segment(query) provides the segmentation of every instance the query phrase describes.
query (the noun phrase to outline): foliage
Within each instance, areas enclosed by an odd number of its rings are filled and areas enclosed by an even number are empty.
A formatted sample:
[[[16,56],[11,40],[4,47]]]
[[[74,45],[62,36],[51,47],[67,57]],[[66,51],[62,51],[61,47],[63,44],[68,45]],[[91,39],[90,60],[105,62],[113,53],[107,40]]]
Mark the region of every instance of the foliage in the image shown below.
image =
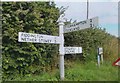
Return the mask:
[[[18,42],[18,32],[23,32],[34,33],[52,35],[58,35],[58,25],[57,21],[60,15],[60,14],[64,14],[66,8],[61,7],[61,9],[56,8],[54,3],[52,2],[3,2],[2,5],[2,42],[3,40],[2,48],[3,51],[2,54],[3,61],[2,59],[3,76],[3,80],[14,80],[16,76],[19,79],[24,76],[26,77],[31,77],[30,80],[59,80],[59,72],[56,73],[54,78],[51,78],[51,75],[45,74],[43,73],[54,70],[56,66],[58,69],[58,45],[46,44],[28,43],[24,43]],[[97,48],[99,47],[103,47],[104,51],[104,59],[109,60],[115,60],[118,54],[118,40],[116,37],[112,36],[105,31],[105,29],[97,28],[89,28],[84,30],[72,32],[64,34],[65,36],[65,46],[81,46],[83,49],[83,57],[79,54],[75,56],[76,55],[68,55],[64,57],[70,61],[65,62],[65,68],[68,68],[72,66],[69,62],[80,59],[84,60],[84,63],[91,61],[96,61],[97,52]],[[78,77],[82,75],[77,74],[78,71],[74,72],[74,75],[71,71],[71,70],[66,72],[68,80],[69,79],[78,80],[77,76]],[[43,78],[39,77],[33,78],[31,76],[34,75],[39,75],[37,74],[43,75]],[[64,24],[70,23],[72,22],[67,22]],[[86,76],[87,74],[90,71],[87,71]],[[73,77],[77,77],[76,78],[77,79],[73,78]],[[92,78],[93,77],[89,78],[92,79]],[[86,78],[86,79],[90,80],[87,78]]]
[[[71,66],[73,67],[65,69],[65,81],[78,81],[82,82],[86,81],[84,82],[89,81],[118,81],[118,68],[113,66],[112,67],[112,62],[106,61],[99,67],[95,64],[97,63],[92,62],[94,61],[87,62],[84,64],[83,65],[80,61],[76,61],[74,62],[70,63],[72,62],[68,62],[73,65]],[[33,76],[33,75],[22,77],[15,78],[14,81],[20,81],[18,80],[25,81],[60,81],[59,74],[59,70],[54,70],[54,71],[47,73],[49,72],[44,72],[44,74],[36,75]]]
[[[52,59],[58,55],[58,46],[56,45],[43,44],[29,43],[24,43],[18,42],[18,32],[23,32],[34,33],[52,35],[58,35],[57,20],[59,16],[59,12],[58,8],[56,8],[54,3],[46,2],[3,2],[2,5],[2,22],[3,44],[2,51],[3,49],[2,58],[3,56],[2,66],[4,74],[3,75],[3,79],[10,78],[12,79],[17,75],[25,76],[23,75],[28,74],[33,73],[31,74],[41,73],[42,71],[46,71],[46,65],[50,65],[54,63],[54,59]]]
[[[66,80],[73,81],[118,81],[118,76],[117,72],[118,74],[118,70],[117,68],[112,66],[112,62],[107,61],[103,62],[105,63],[103,64],[99,67],[97,66],[95,62],[91,61],[89,62],[84,63],[86,64],[81,64],[81,62],[76,62],[74,63],[74,67],[70,68],[66,70]],[[114,72],[114,77],[113,75]]]
[[[84,56],[86,61],[89,61],[94,60],[95,62],[97,55],[97,48],[99,47],[103,47],[103,51],[104,59],[108,59],[115,60],[116,57],[117,59],[118,53],[118,39],[115,37],[107,33],[105,29],[102,29],[98,27],[99,28],[90,28],[79,31],[72,32],[68,33],[65,34],[65,46],[78,46],[83,48],[83,56]],[[80,56],[82,55],[78,55],[78,59],[79,57]],[[66,56],[68,59],[69,57],[68,55],[68,57]],[[74,56],[71,58],[75,57],[77,56]],[[114,47],[114,51],[113,49]]]

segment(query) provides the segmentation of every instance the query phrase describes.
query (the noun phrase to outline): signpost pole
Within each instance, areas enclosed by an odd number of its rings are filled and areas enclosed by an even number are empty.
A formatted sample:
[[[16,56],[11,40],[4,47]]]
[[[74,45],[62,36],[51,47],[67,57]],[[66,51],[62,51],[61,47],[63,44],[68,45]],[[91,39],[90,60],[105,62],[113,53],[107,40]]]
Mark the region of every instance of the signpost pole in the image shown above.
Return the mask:
[[[100,48],[97,48],[97,59],[98,67],[100,67]]]
[[[87,20],[88,21],[83,21],[79,23],[75,24],[69,25],[65,31],[64,28],[65,30],[64,26],[64,22],[63,18],[64,14],[62,14],[58,20],[59,24],[59,37],[55,36],[46,35],[40,34],[27,33],[23,32],[19,32],[18,41],[21,42],[27,42],[42,43],[48,43],[59,44],[59,50],[60,58],[60,62],[59,67],[60,65],[59,69],[60,67],[60,79],[63,80],[64,80],[64,56],[65,52],[67,54],[71,53],[69,54],[76,53],[82,53],[82,48],[80,47],[70,47],[66,48],[68,49],[68,51],[64,51],[64,33],[69,32],[76,31],[82,29],[84,29],[90,27],[91,23],[91,19]],[[96,20],[97,20],[97,18],[93,18],[94,21],[93,24],[96,25],[98,24]],[[100,56],[98,53],[98,65],[100,65]],[[78,26],[79,24],[79,28]]]
[[[100,57],[99,53],[97,57],[98,61],[98,67],[100,67]]]
[[[60,58],[60,65],[59,63],[60,67],[60,79],[63,80],[64,80],[64,34],[63,30],[64,24],[62,16],[60,16],[59,23],[59,33],[60,41],[61,41],[59,46]]]
[[[100,47],[98,49],[98,66],[100,66],[100,60],[103,64],[103,49],[104,48]]]
[[[101,55],[101,60],[103,64],[103,52]]]

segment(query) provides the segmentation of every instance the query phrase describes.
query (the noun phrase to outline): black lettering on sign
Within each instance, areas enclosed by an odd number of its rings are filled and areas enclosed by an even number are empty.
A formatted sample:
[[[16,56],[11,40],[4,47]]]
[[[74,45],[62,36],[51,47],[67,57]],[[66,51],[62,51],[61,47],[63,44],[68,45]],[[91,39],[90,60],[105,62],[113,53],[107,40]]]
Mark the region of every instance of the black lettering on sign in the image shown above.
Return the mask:
[[[50,42],[48,40],[44,40],[45,43]]]
[[[83,21],[79,22],[79,24],[85,24],[86,22],[87,21]]]
[[[43,36],[39,36],[39,38],[43,38]]]
[[[49,39],[39,39],[39,42],[44,43],[51,43],[53,41]]]
[[[34,34],[22,34],[22,36],[27,37],[34,37],[35,39],[36,35]]]
[[[90,19],[90,22],[92,22],[92,19]]]
[[[28,34],[24,34],[24,37],[30,37],[30,35]]]
[[[52,42],[52,40],[49,40],[49,42]]]
[[[33,34],[31,34],[30,37],[37,37]]]
[[[44,39],[39,39],[39,42],[42,42],[43,40]]]
[[[33,38],[22,38],[23,41],[32,42],[37,42],[37,39]]]
[[[30,41],[32,42],[36,42],[37,40],[33,38],[31,38]]]
[[[93,27],[91,23],[90,26],[91,27]]]
[[[75,49],[71,48],[67,48],[66,47],[65,52],[69,54],[70,53],[74,53]]]
[[[56,44],[57,39],[56,41],[56,36],[54,39],[54,40]]]
[[[28,38],[26,38],[26,41],[30,41],[30,39]]]
[[[50,43],[52,41],[50,40],[44,40],[45,43]]]
[[[26,38],[21,38],[22,41],[26,41]]]
[[[23,32],[21,35],[22,36],[24,36]]]
[[[74,49],[72,47],[70,51],[73,53],[74,51]]]
[[[79,30],[79,27],[76,27],[76,30]]]
[[[79,23],[76,23],[76,25],[79,25]]]

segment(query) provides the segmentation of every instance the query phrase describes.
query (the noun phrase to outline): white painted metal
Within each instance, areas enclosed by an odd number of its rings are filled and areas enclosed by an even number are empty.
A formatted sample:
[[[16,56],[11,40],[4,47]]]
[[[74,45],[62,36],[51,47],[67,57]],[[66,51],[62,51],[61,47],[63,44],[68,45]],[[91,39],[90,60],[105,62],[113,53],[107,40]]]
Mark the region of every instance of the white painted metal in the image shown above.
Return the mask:
[[[101,55],[101,61],[103,64],[103,52]]]
[[[100,62],[104,63],[103,62],[103,49],[104,48],[100,47],[98,49],[98,64],[100,67]]]
[[[63,29],[64,25],[63,18],[64,17],[60,16],[59,21],[59,36],[61,41],[60,42],[59,48],[60,58],[60,79],[63,80],[64,80],[64,38]]]
[[[60,38],[57,36],[45,35],[41,34],[27,33],[23,32],[19,32],[18,41],[21,42],[27,42],[40,43],[48,43],[59,44],[60,42]]]
[[[100,55],[97,56],[98,63],[98,67],[100,67]]]
[[[64,26],[64,33],[66,33],[80,30],[92,27],[94,27],[98,26],[98,17],[93,17],[95,18],[87,19],[87,20],[76,23],[69,24]]]
[[[98,54],[102,54],[103,52],[103,48],[98,48]]]
[[[64,47],[65,53],[66,54],[73,54],[82,53],[82,47]]]

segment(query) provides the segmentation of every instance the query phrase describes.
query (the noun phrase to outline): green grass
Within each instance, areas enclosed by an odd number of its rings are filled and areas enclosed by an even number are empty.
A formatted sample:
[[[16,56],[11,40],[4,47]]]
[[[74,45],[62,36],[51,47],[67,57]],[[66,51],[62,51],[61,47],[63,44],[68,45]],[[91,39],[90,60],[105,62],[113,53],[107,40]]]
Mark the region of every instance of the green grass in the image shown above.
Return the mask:
[[[90,63],[80,64],[81,63],[74,64],[74,67],[70,69],[66,70],[66,80],[71,80],[78,81],[76,80],[83,81],[87,81],[85,80],[90,81],[114,81],[118,80],[118,68],[111,65],[113,64],[109,62],[104,62],[104,64],[101,64],[101,65],[99,68],[95,62],[88,62]]]
[[[98,67],[96,63],[91,61],[92,62],[82,63],[78,61],[77,61],[73,63],[71,61],[71,67],[65,69],[65,81],[118,81],[118,67],[112,66],[112,63],[110,62],[103,62],[105,63],[100,65],[102,66]],[[13,80],[15,80],[20,81],[18,80],[22,81],[20,80],[27,81],[57,81],[61,80],[59,78],[59,70],[57,69],[55,70],[54,70],[51,72],[44,72],[43,74],[39,75],[28,75],[24,77],[20,77]]]

